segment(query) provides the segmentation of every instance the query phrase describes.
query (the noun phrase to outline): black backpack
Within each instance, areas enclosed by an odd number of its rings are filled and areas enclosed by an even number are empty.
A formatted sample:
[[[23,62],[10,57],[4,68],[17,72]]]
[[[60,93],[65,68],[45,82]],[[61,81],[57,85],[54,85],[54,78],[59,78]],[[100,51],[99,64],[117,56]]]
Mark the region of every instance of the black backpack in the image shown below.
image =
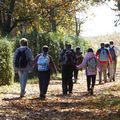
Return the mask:
[[[28,62],[28,60],[25,52],[26,52],[27,49],[26,49],[22,51],[19,50],[16,56],[15,65],[16,68],[25,68],[27,66]]]
[[[65,64],[68,65],[73,65],[74,63],[75,56],[74,55],[74,51],[72,50],[66,50],[64,54],[65,60]]]

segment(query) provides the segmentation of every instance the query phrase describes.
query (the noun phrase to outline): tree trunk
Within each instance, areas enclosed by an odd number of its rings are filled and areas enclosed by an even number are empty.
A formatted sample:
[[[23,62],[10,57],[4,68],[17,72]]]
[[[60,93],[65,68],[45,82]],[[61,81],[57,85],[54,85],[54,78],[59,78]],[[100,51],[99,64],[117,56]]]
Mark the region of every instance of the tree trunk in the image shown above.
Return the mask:
[[[53,9],[50,13],[50,16],[49,20],[50,18],[51,30],[52,32],[56,32],[57,31],[57,27],[55,17],[55,11]]]
[[[13,28],[12,27],[12,16],[14,9],[15,5],[15,1],[17,0],[10,0],[9,3],[8,7],[7,8],[7,9],[2,9],[1,7],[0,16],[0,26],[1,36],[4,36],[9,35]],[[2,1],[3,5],[7,3],[4,1]],[[4,8],[4,6],[2,7]]]

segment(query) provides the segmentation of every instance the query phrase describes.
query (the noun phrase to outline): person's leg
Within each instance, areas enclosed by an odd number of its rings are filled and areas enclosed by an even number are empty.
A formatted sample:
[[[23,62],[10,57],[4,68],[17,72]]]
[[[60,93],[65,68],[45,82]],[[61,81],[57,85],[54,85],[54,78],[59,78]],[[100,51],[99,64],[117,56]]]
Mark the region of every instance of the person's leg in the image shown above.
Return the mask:
[[[85,76],[87,77],[87,90],[89,93],[90,89],[90,83],[91,79],[90,75]]]
[[[109,77],[110,81],[110,83],[113,77],[113,64],[114,63],[110,64],[109,63],[110,70],[109,74],[110,73]]]
[[[67,75],[66,71],[64,67],[62,67],[62,87],[63,95],[66,95],[67,93]]]
[[[25,90],[28,77],[28,72],[23,70],[22,70],[18,72],[19,77],[20,85],[21,90],[20,97],[23,97],[25,93]]]
[[[116,71],[117,60],[114,60],[113,63],[113,76],[112,77],[113,81],[115,81],[115,77]]]
[[[96,75],[92,75],[92,88],[94,88],[96,80]]]
[[[106,84],[107,80],[107,68],[108,64],[103,64],[103,73],[104,81]]]
[[[40,97],[41,99],[45,99],[48,87],[50,78],[50,72],[39,72],[39,77],[38,75],[39,79],[39,83]]]
[[[74,70],[72,66],[68,66],[67,69],[67,85],[69,93],[72,93],[73,87],[73,79],[72,81],[73,74],[73,70]]]
[[[110,80],[110,63],[108,63],[107,70],[107,75]]]
[[[72,77],[69,77],[68,82],[69,80],[68,86],[69,86],[68,90],[69,88],[69,93],[72,93],[73,89],[73,84]]]
[[[102,75],[103,69],[102,64],[100,64],[99,77],[99,84],[101,84],[102,80]]]
[[[50,72],[48,71],[49,72],[45,72],[44,75],[43,88],[43,92],[42,92],[45,96],[47,92],[50,79]]]
[[[96,80],[96,75],[92,75],[91,78],[92,76],[92,84],[91,91],[91,95],[93,95],[93,92]]]
[[[76,84],[78,77],[78,71],[75,67],[74,72],[74,81]]]

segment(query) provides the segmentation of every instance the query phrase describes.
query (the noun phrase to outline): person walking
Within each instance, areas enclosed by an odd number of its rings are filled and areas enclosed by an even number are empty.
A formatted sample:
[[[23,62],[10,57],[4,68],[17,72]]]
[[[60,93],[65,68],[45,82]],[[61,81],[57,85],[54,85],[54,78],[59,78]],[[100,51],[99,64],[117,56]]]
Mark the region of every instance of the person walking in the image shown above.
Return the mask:
[[[111,65],[109,60],[107,70],[107,76],[110,82],[111,82],[111,71],[112,63]],[[110,46],[110,44],[108,43],[106,43],[105,46],[106,49],[110,52],[109,50]]]
[[[110,70],[111,72],[111,80],[115,81],[115,77],[117,64],[117,56],[119,56],[120,54],[120,50],[116,47],[114,45],[113,41],[110,41],[109,44],[110,44],[109,49],[112,59],[112,66]]]
[[[78,65],[82,63],[83,59],[83,57],[80,47],[76,47],[75,55],[76,57],[76,65]],[[74,72],[74,83],[76,83],[78,79],[78,74],[79,70],[75,67]]]
[[[73,71],[75,67],[75,53],[71,47],[71,44],[66,44],[65,48],[66,46],[66,48],[62,50],[62,53],[61,51],[59,61],[62,67],[62,89],[63,95],[67,95],[68,93],[71,94],[73,90],[73,80],[72,79],[73,75]]]
[[[86,55],[83,60],[81,64],[77,65],[76,66],[77,69],[85,69],[86,76],[87,80],[87,90],[89,94],[93,95],[94,88],[96,80],[97,71],[97,67],[98,63],[95,55],[94,54],[93,49],[91,48],[89,48]]]
[[[52,57],[48,54],[49,50],[49,47],[46,45],[45,44],[42,48],[42,52],[35,57],[34,61],[34,65],[37,66],[37,67],[39,82],[40,98],[42,100],[44,100],[46,98],[46,94],[47,92],[50,79],[50,73],[53,72],[57,75],[57,69],[55,63],[53,61]]]
[[[21,40],[20,38],[20,47],[15,50],[13,62],[14,68],[15,73],[18,73],[20,83],[20,87],[21,91],[20,92],[20,96],[21,98],[24,97],[25,93],[26,93],[25,90],[28,77],[28,73],[29,73],[32,67],[32,52],[30,48],[28,46],[28,40],[26,38],[22,38]]]
[[[99,84],[101,84],[102,80],[102,72],[103,74],[104,83],[108,82],[107,81],[107,70],[109,62],[110,60],[110,64],[112,64],[112,60],[111,56],[109,52],[105,47],[105,44],[103,43],[101,43],[101,48],[97,50],[96,55],[96,57],[100,65],[99,74]]]

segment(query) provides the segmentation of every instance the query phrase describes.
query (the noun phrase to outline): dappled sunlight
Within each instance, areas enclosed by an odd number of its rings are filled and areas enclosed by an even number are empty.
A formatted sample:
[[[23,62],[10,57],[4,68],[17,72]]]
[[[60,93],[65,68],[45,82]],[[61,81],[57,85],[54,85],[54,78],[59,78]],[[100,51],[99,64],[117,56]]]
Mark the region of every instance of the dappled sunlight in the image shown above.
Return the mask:
[[[120,106],[119,108],[120,100],[120,89],[120,85],[118,80],[115,82],[111,82],[101,85],[96,85],[95,88],[95,92],[93,96],[87,94],[86,89],[86,80],[81,80],[79,79],[77,84],[74,84],[73,94],[65,96],[62,95],[61,80],[51,80],[48,90],[47,99],[42,101],[39,98],[39,93],[38,84],[28,84],[27,87],[27,92],[25,97],[21,99],[18,94],[19,88],[20,87],[16,87],[16,90],[14,91],[15,86],[18,86],[16,83],[14,87],[13,86],[9,87],[9,92],[2,92],[0,93],[5,95],[0,98],[2,98],[0,110],[1,114],[0,118],[5,118],[7,113],[8,114],[7,118],[13,118],[18,120],[22,118],[23,119],[28,119],[33,120],[31,119],[42,120],[50,120],[48,119],[55,120],[64,120],[68,119],[77,120],[86,120],[90,119],[105,120],[109,120],[110,117],[115,119],[119,118],[119,112]]]

